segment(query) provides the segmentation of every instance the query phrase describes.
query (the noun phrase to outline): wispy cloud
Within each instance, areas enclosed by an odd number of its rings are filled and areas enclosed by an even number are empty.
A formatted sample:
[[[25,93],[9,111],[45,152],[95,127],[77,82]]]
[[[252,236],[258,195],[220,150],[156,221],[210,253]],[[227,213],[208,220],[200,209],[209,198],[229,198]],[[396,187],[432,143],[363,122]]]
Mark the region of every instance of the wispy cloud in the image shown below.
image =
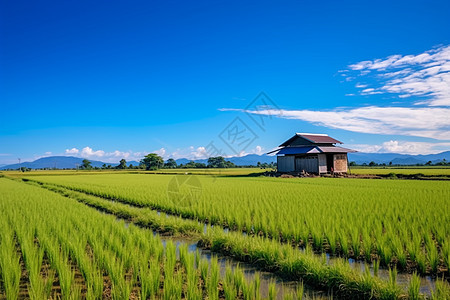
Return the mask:
[[[450,45],[436,48],[417,55],[393,55],[383,59],[368,60],[349,65],[349,70],[358,72],[357,77],[350,77],[348,72],[344,72],[346,78],[357,78],[359,82],[354,86],[363,89],[359,92],[363,95],[367,95],[387,93],[396,94],[401,98],[405,98],[413,96],[423,97],[423,100],[415,101],[414,104],[434,106],[450,106]],[[371,86],[359,83],[364,77],[370,75],[374,75],[377,81],[376,86]]]
[[[303,120],[314,124],[331,128],[363,133],[413,136],[443,140],[450,140],[450,46],[443,46],[417,55],[393,55],[383,59],[368,60],[349,65],[349,69],[338,72],[349,81],[357,80],[356,86],[360,95],[370,95],[390,93],[394,93],[404,100],[396,101],[394,105],[381,107],[374,105],[344,109],[334,108],[327,110],[281,110],[273,108],[260,108],[249,110],[224,108],[220,111],[239,111],[259,115],[276,116],[280,118]],[[364,77],[374,73],[378,85],[362,82]],[[414,100],[406,100],[410,96]]]
[[[394,140],[383,142],[383,143],[379,145],[361,144],[351,144],[347,145],[349,148],[357,150],[361,152],[370,153],[390,153],[413,154],[435,154],[450,149],[450,143],[441,143],[419,142],[402,141]]]
[[[389,134],[415,136],[431,138],[442,140],[450,140],[450,108],[425,107],[421,108],[407,107],[386,107],[369,106],[345,110],[338,109],[327,111],[299,110],[277,110],[273,109],[259,110],[227,109],[220,109],[223,111],[229,110],[245,112],[253,114],[275,116],[288,119],[296,119],[310,122],[314,124],[331,128],[340,129],[356,132],[378,134]]]
[[[80,150],[77,148],[65,149],[65,155],[71,155],[84,158],[95,160],[100,160],[106,162],[113,163],[117,163],[121,159],[125,159],[128,161],[138,161],[142,158],[149,153],[156,153],[164,157],[167,151],[163,148],[152,151],[144,151],[140,152],[128,151],[121,151],[117,150],[109,152],[102,150],[95,150],[88,145]]]

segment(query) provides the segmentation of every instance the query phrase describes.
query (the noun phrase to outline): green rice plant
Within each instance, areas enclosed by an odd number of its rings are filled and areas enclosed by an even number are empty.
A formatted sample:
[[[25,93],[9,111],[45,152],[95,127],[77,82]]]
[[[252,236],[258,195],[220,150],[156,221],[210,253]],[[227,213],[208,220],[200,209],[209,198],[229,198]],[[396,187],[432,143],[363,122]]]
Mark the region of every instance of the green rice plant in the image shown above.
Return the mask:
[[[251,300],[253,295],[253,287],[247,284],[246,283],[244,279],[242,286],[241,287],[242,292],[242,296],[244,300]]]
[[[346,234],[344,232],[340,232],[339,235],[339,240],[340,248],[343,254],[343,255],[347,257],[349,255],[349,251],[348,240]]]
[[[244,293],[244,290],[246,290],[245,283],[245,277],[243,271],[237,266],[234,271],[234,281],[237,294],[242,293],[240,292]]]
[[[445,267],[448,269],[450,269],[450,241],[444,241],[442,245],[442,254],[444,262]]]
[[[225,281],[223,285],[224,295],[226,300],[232,300],[236,299],[237,295],[236,289],[233,282]]]
[[[380,265],[380,261],[377,259],[376,258],[373,262],[373,264],[374,276],[378,276],[378,272]]]
[[[418,252],[416,259],[419,272],[422,274],[426,274],[427,270],[426,256],[425,255],[421,250],[420,252]]]
[[[5,294],[7,299],[17,299],[19,294],[19,284],[21,273],[20,262],[20,258],[17,254],[13,237],[13,233],[6,223],[2,223],[2,229],[0,239],[0,266],[1,276],[3,280],[3,284],[5,289]]]
[[[212,256],[211,258],[210,265],[210,277],[209,275],[207,286],[209,299],[213,299],[214,300],[219,298],[219,292],[218,288],[219,278],[219,269],[218,260],[216,256]]]
[[[277,293],[276,289],[276,285],[274,281],[271,281],[269,284],[268,292],[268,296],[269,300],[275,300],[276,298]]]
[[[171,277],[174,271],[175,266],[176,262],[176,247],[174,243],[170,241],[169,240],[166,244],[165,253],[165,269],[164,267],[165,274],[169,277]]]
[[[386,244],[380,244],[379,247],[380,250],[379,251],[382,262],[387,266],[390,265],[391,261],[392,261],[393,255],[391,248],[391,246]]]
[[[396,238],[391,241],[392,243],[392,247],[394,250],[394,254],[396,257],[398,261],[398,263],[401,269],[405,269],[406,267],[407,261],[407,257],[402,244],[400,240]]]
[[[206,285],[207,279],[208,281],[209,266],[207,261],[205,260],[200,260],[199,268],[200,270],[201,278]]]
[[[252,281],[253,287],[253,299],[258,300],[262,299],[261,298],[260,289],[261,284],[260,277],[259,273],[256,273]]]
[[[163,299],[168,300],[176,300],[181,299],[182,289],[182,273],[177,271],[176,273],[172,274],[172,276],[165,276],[164,284]]]
[[[150,296],[155,296],[157,295],[159,291],[160,281],[160,270],[159,266],[157,262],[153,262],[150,266],[149,278],[148,278],[150,283],[149,286],[149,292]]]
[[[150,272],[147,266],[148,262],[147,261],[143,261],[140,267],[139,272],[139,280],[141,284],[140,295],[142,299],[146,299],[150,298],[151,295],[152,297],[151,290],[151,279]]]
[[[417,300],[420,299],[420,292],[419,294],[420,288],[420,276],[416,274],[418,273],[416,272],[414,272],[411,277],[408,289],[408,295],[409,299],[413,300]]]
[[[201,291],[198,288],[199,282],[199,278],[197,273],[197,269],[195,267],[195,258],[193,254],[188,255],[186,252],[186,256],[184,260],[185,262],[185,269],[186,273],[187,285],[186,298],[193,299],[201,299],[202,295]],[[180,260],[181,258],[181,247],[180,249]]]
[[[426,248],[427,252],[427,258],[430,266],[433,273],[436,273],[439,263],[439,258],[438,251],[435,245],[430,243],[430,245],[427,244]]]
[[[283,294],[283,300],[294,300],[294,296],[292,292],[286,292],[286,290]]]
[[[304,296],[304,285],[302,281],[301,283],[297,285],[296,292],[296,299],[298,300],[302,300]]]
[[[336,253],[337,245],[337,238],[335,229],[334,228],[327,229],[327,237],[326,235],[327,240],[330,250],[331,254],[335,254]]]
[[[431,291],[431,299],[436,300],[450,299],[450,285],[443,279],[437,279],[435,283],[435,289]]]
[[[397,271],[396,267],[392,268],[389,268],[389,282],[392,287],[396,286],[397,276]]]
[[[368,228],[364,228],[362,232],[362,236],[363,250],[365,256],[365,260],[368,262],[372,261],[371,260],[372,246],[372,239],[367,229]]]
[[[357,227],[353,227],[351,231],[351,242],[353,253],[355,257],[359,257],[360,253],[360,249],[361,243],[359,231]]]

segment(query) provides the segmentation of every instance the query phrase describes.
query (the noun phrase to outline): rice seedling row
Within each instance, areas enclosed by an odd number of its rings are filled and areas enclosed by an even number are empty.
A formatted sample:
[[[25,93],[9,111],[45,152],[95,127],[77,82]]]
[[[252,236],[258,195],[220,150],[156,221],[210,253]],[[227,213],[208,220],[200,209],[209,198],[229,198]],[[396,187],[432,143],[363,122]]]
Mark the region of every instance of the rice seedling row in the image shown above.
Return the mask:
[[[448,200],[450,196],[449,182],[428,182],[332,179],[319,178],[313,179],[243,178],[213,178],[202,176],[202,194],[187,205],[182,206],[167,195],[167,186],[171,177],[163,175],[109,174],[90,176],[83,175],[73,176],[39,176],[38,181],[55,184],[74,190],[141,207],[148,207],[184,217],[220,225],[233,229],[302,246],[311,245],[314,250],[340,256],[365,260],[369,262],[376,260],[383,266],[409,271],[416,271],[420,274],[443,274],[448,277],[449,264],[450,208]]]
[[[102,214],[71,199],[50,192],[40,188],[5,179],[0,179],[0,209],[5,217],[0,219],[1,267],[2,288],[1,293],[9,299],[18,299],[18,286],[20,279],[20,258],[16,249],[17,241],[23,255],[29,276],[27,292],[36,299],[52,298],[73,299],[95,299],[104,298],[123,299],[152,298],[177,299],[186,298],[189,292],[189,299],[201,299],[205,297],[212,299],[223,299],[225,294],[232,295],[236,298],[243,298],[243,291],[250,290],[255,294],[259,293],[255,284],[234,276],[240,272],[234,272],[232,278],[233,288],[223,285],[223,279],[217,277],[217,262],[208,263],[184,249],[180,259],[176,258],[175,245],[168,241],[165,250],[159,236],[154,236],[152,231],[142,229],[130,224],[126,227],[113,216]],[[53,276],[40,272],[46,255],[55,274]],[[49,282],[57,282],[60,286],[60,294],[54,296],[49,289]],[[77,281],[77,273],[82,277]]]
[[[288,245],[281,248],[278,242],[264,238],[253,238],[240,235],[232,235],[224,234],[222,230],[217,229],[202,238],[203,245],[217,252],[229,255],[244,261],[257,264],[264,269],[275,272],[282,276],[297,280],[301,278],[310,284],[325,290],[335,289],[337,294],[347,297],[356,297],[362,298],[372,296],[378,298],[395,298],[403,293],[395,283],[387,284],[369,274],[358,274],[343,261],[332,266],[327,266],[323,260],[319,259],[309,251],[298,256],[299,252],[294,250]],[[97,197],[87,195],[46,184],[41,186],[63,193],[67,196],[71,196],[84,203],[97,207],[101,207],[109,212],[119,215],[124,215],[128,218],[142,224],[145,217],[145,210],[118,203],[114,203]],[[157,214],[153,216],[152,227],[164,225],[167,219],[171,219],[173,223],[177,222],[181,225],[176,228],[181,228],[185,225],[193,229],[192,221],[173,218],[168,218]],[[291,265],[286,265],[286,260],[290,260]],[[147,210],[150,215],[155,212]],[[196,232],[200,231],[199,227]]]

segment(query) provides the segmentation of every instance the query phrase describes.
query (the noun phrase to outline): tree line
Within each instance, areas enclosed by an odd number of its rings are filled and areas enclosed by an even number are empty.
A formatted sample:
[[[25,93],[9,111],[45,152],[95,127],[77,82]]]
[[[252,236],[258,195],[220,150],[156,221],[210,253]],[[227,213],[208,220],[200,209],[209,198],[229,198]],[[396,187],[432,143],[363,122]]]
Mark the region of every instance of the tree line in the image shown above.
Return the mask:
[[[127,166],[127,161],[122,158],[117,166],[103,164],[101,168],[95,167],[92,166],[90,161],[86,159],[83,160],[80,169],[88,170],[91,169],[138,169],[153,170],[164,169],[187,168],[229,168],[250,167],[254,167],[254,165],[244,166],[238,166],[231,162],[226,160],[223,156],[212,157],[208,158],[207,163],[203,163],[191,161],[185,164],[178,164],[172,157],[166,161],[160,156],[154,153],[150,153],[141,160],[139,165],[135,166],[131,164]],[[277,163],[262,163],[258,162],[256,166],[260,168],[275,168]]]

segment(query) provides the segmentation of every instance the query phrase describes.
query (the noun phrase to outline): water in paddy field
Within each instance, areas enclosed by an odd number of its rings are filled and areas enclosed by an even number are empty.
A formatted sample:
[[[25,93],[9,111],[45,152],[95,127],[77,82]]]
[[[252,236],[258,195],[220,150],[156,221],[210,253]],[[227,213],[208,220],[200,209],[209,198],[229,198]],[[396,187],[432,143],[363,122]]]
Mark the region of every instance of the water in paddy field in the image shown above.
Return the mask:
[[[290,281],[284,280],[273,274],[273,273],[261,271],[252,265],[240,262],[230,257],[215,254],[209,250],[205,250],[197,247],[197,240],[193,239],[185,238],[160,237],[164,247],[168,241],[175,243],[178,257],[179,253],[179,248],[187,243],[189,252],[194,253],[198,250],[202,259],[206,259],[210,262],[212,257],[217,257],[220,269],[220,274],[223,279],[225,275],[226,266],[229,266],[233,269],[238,266],[243,271],[245,278],[249,281],[253,280],[258,274],[260,278],[260,292],[263,299],[268,297],[270,283],[275,282],[277,294],[277,299],[283,299],[284,294],[288,293],[295,296],[297,288],[302,284],[298,281]],[[304,287],[304,299],[332,299],[333,297],[324,292],[311,289],[305,284]]]
[[[297,288],[301,283],[297,281],[288,281],[281,279],[272,273],[268,272],[260,271],[252,265],[240,262],[230,257],[216,254],[204,249],[197,247],[197,240],[193,239],[167,236],[159,236],[164,246],[169,241],[175,242],[178,254],[180,245],[188,244],[188,252],[196,252],[198,249],[202,257],[210,261],[213,255],[217,257],[220,264],[220,272],[223,277],[225,273],[225,266],[227,262],[234,268],[238,265],[248,280],[254,279],[255,274],[259,274],[261,281],[261,294],[264,298],[268,296],[268,289],[270,282],[275,281],[278,299],[283,299],[284,293],[288,292],[295,295]],[[435,279],[430,276],[421,277],[420,293],[431,297],[431,292],[435,287]],[[336,298],[336,296],[328,295],[324,292],[317,291],[310,288],[305,284],[304,289],[306,298],[323,299]],[[408,286],[412,275],[407,273],[399,273],[397,275],[397,283],[406,290]],[[351,267],[361,272],[361,274],[365,272],[366,263],[363,261],[357,261],[351,258],[347,260]],[[389,270],[381,267],[378,270],[378,277],[384,280],[389,280]],[[326,260],[327,264],[332,264],[341,258],[336,257],[326,254]],[[209,227],[215,227],[211,225],[199,222],[204,225],[204,232],[205,234]],[[370,264],[369,269],[372,275],[374,274],[373,264]],[[223,228],[225,233],[229,232],[229,228]],[[128,222],[125,221],[125,226],[128,226]],[[118,218],[117,220],[123,221],[123,219]],[[155,236],[160,234],[154,232]],[[303,248],[298,251],[305,251]],[[242,234],[247,235],[244,231]]]
[[[432,291],[435,287],[435,280],[430,276],[422,277],[421,275],[420,293],[430,296]],[[406,289],[409,285],[410,279],[411,281],[412,274],[398,272],[397,275],[397,284]],[[351,258],[347,260],[352,268],[364,273],[367,263],[362,261],[357,261]],[[381,267],[378,270],[378,277],[384,280],[389,280],[389,270]],[[335,257],[332,257],[328,254],[326,254],[327,260],[327,264],[332,264],[339,258]],[[374,271],[373,264],[370,264],[369,267],[370,272],[374,277]]]

